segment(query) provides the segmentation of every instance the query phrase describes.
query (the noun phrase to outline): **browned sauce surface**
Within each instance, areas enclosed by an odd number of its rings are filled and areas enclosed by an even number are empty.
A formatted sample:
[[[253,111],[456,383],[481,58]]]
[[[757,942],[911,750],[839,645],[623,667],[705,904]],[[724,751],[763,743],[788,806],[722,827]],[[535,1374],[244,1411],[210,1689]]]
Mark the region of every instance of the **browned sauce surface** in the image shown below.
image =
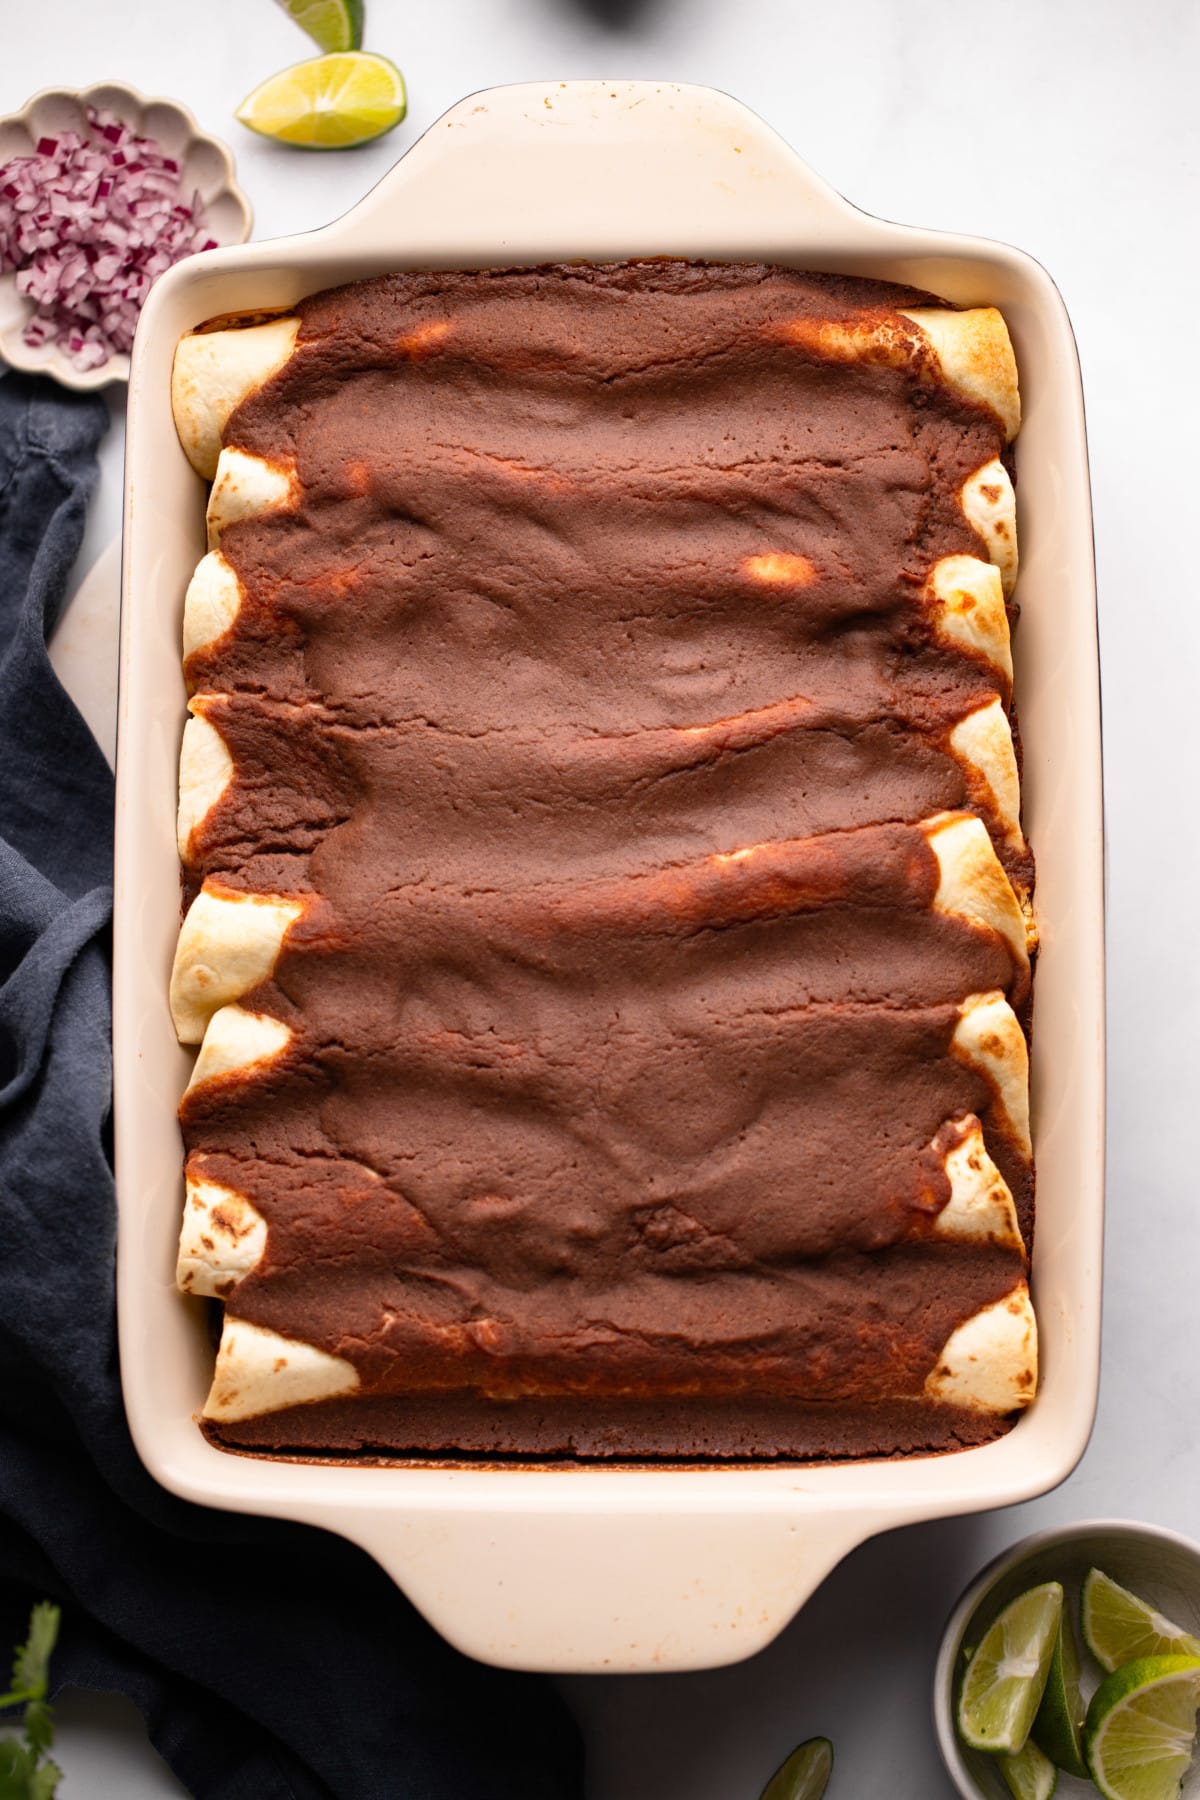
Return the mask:
[[[786,329],[796,319],[893,316],[901,290],[753,266],[647,265],[389,277],[309,299],[293,362],[232,418],[225,441],[297,466],[304,499],[295,511],[230,526],[221,545],[247,593],[235,630],[190,661],[189,678],[233,751],[238,779],[203,831],[195,879],[315,897],[268,984],[245,1003],[285,1018],[297,1036],[277,1069],[188,1097],[184,1132],[207,1175],[243,1190],[269,1221],[268,1256],[230,1300],[236,1314],[352,1359],[367,1397],[223,1429],[225,1441],[308,1448],[654,1455],[880,1454],[957,1447],[1001,1426],[919,1405],[922,1382],[954,1326],[1013,1286],[1018,1257],[930,1237],[948,1191],[937,1160],[949,1121],[974,1112],[1032,1230],[1032,1177],[993,1119],[991,1093],[949,1048],[959,998],[1000,986],[1021,1006],[1027,982],[994,939],[929,911],[937,870],[914,821],[975,801],[947,744],[952,726],[997,689],[992,670],[934,641],[919,595],[938,557],[982,552],[956,501],[963,479],[1002,449],[1000,423],[918,371],[825,363]]]

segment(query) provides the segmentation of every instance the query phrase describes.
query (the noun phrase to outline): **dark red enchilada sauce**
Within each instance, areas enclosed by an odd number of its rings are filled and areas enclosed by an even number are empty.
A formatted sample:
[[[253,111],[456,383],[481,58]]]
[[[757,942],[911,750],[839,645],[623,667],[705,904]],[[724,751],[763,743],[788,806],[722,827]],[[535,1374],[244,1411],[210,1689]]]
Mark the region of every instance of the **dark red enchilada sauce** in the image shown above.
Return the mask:
[[[984,553],[957,501],[964,479],[1003,450],[1000,422],[919,370],[827,362],[786,332],[793,319],[894,318],[908,291],[757,266],[642,265],[385,277],[305,301],[296,356],[230,420],[225,441],[298,470],[298,507],[228,527],[221,545],[246,594],[234,629],[189,661],[189,679],[233,752],[237,779],[202,831],[193,881],[312,897],[269,982],[243,1002],[290,1024],[293,1044],[271,1069],[190,1094],[182,1110],[188,1148],[208,1177],[244,1192],[269,1222],[267,1256],[228,1301],[236,1315],[351,1359],[363,1394],[210,1429],[222,1443],[306,1450],[751,1457],[892,1454],[981,1442],[1005,1422],[921,1403],[922,1384],[955,1326],[1011,1290],[1023,1267],[1015,1252],[936,1238],[954,1121],[977,1114],[1031,1236],[1032,1175],[1001,1125],[988,1084],[950,1048],[960,999],[999,987],[1024,1008],[1028,979],[995,936],[931,911],[937,864],[914,822],[951,807],[980,811],[1018,884],[1030,883],[948,745],[953,726],[998,691],[995,670],[934,637],[921,589],[939,557]]]

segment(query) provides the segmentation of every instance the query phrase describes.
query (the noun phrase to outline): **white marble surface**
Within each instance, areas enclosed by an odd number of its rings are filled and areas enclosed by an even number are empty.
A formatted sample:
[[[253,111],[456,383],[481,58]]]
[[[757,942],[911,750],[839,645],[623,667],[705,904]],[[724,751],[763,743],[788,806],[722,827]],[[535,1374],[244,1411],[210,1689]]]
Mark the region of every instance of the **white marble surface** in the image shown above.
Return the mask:
[[[1100,1411],[1091,1447],[1076,1475],[1052,1497],[1008,1513],[899,1532],[862,1548],[835,1574],[777,1643],[752,1662],[714,1674],[573,1680],[564,1684],[589,1739],[591,1800],[750,1800],[793,1742],[817,1731],[834,1737],[838,1759],[830,1800],[947,1800],[929,1721],[929,1676],[941,1622],[963,1582],[992,1551],[1041,1523],[1106,1514],[1151,1519],[1200,1536],[1200,1378],[1192,1348],[1200,1272],[1199,1195],[1191,1138],[1200,970],[1192,950],[1200,852],[1188,801],[1200,618],[1189,562],[1198,366],[1188,322],[1198,289],[1200,10],[1189,0],[1011,0],[1002,8],[971,8],[959,0],[849,0],[823,7],[801,0],[367,0],[369,45],[395,57],[410,78],[411,118],[394,136],[359,152],[309,158],[249,137],[231,118],[233,106],[257,79],[306,53],[304,40],[268,0],[58,1],[42,8],[5,0],[0,112],[18,107],[39,86],[116,76],[187,101],[204,125],[231,141],[263,235],[319,225],[347,208],[446,106],[469,90],[505,81],[589,75],[671,78],[719,85],[757,109],[826,177],[862,207],[888,217],[1008,239],[1041,258],[1061,286],[1078,332],[1089,408],[1100,576],[1110,868],[1111,1119],[1106,1348]],[[92,1699],[71,1703],[64,1736],[65,1794],[100,1800],[180,1792],[122,1713],[105,1737]],[[110,437],[81,571],[118,528],[120,428]]]

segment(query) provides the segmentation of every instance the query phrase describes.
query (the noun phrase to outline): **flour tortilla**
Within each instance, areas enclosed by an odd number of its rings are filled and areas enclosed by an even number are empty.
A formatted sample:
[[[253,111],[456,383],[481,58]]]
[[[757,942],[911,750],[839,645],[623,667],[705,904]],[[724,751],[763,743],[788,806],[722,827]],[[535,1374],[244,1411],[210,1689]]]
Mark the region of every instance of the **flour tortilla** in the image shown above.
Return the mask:
[[[186,1176],[186,1194],[177,1265],[177,1284],[182,1292],[224,1299],[240,1281],[259,1264],[267,1248],[267,1222],[243,1193],[204,1178],[198,1167],[189,1167]]]
[[[933,901],[934,910],[979,926],[1005,939],[1019,968],[1028,969],[1025,915],[997,856],[987,829],[976,815],[969,813],[947,813],[924,823],[921,828],[939,865],[939,883]]]
[[[983,539],[990,560],[999,571],[1005,596],[1010,596],[1015,588],[1018,571],[1018,552],[1016,522],[1016,496],[1008,473],[1000,459],[994,459],[971,474],[960,492],[960,503],[967,522]]]
[[[950,386],[990,408],[1002,420],[1006,441],[1012,441],[1020,427],[1020,404],[1016,363],[1010,336],[1003,317],[996,308],[988,307],[959,311],[941,308],[902,309],[902,316],[916,325],[935,355],[942,379]]]
[[[195,835],[233,781],[234,764],[223,737],[198,710],[185,723],[180,754],[177,823],[177,846],[181,862],[189,866],[195,859]]]
[[[183,654],[185,658],[219,640],[235,623],[244,597],[240,581],[235,571],[219,551],[210,551],[199,563],[185,593],[183,625]]]
[[[350,1362],[309,1345],[226,1313],[212,1385],[201,1416],[215,1422],[231,1422],[354,1392],[360,1385],[358,1373]]]
[[[242,997],[271,976],[289,928],[313,905],[312,899],[236,891],[209,876],[189,909],[179,935],[170,986],[172,1016],[181,1042],[200,1042],[216,1010]],[[939,814],[917,827],[933,852],[940,873],[930,910],[965,922],[1004,940],[1018,969],[1028,970],[1025,918],[981,820],[970,812]],[[712,859],[697,867],[700,879],[714,860],[746,870],[759,856],[784,851],[789,846],[765,843]],[[665,877],[664,904],[680,892],[683,876],[674,868]],[[203,805],[204,795],[191,792],[186,809],[188,818]],[[210,731],[203,721],[192,721]]]
[[[926,379],[940,382],[991,410],[1001,423],[1006,441],[1012,441],[1020,426],[1020,405],[1016,364],[1006,324],[997,309],[986,307],[961,311],[939,308],[902,309],[888,318],[873,320],[802,318],[787,321],[781,334],[830,361],[883,363],[895,367],[910,367]]]
[[[1007,1123],[1015,1147],[1028,1159],[1032,1158],[1029,1106],[1028,1049],[1023,1031],[1009,1004],[999,992],[969,996],[961,1005],[959,1020],[953,1036],[954,1052],[986,1078],[993,1090],[998,1115]]]
[[[220,454],[206,514],[209,551],[216,549],[225,530],[237,521],[289,508],[298,500],[299,487],[294,465],[269,461],[234,448],[224,448]]]
[[[993,697],[954,725],[949,738],[951,752],[967,771],[969,778],[982,789],[978,796],[994,815],[1005,842],[1014,849],[1023,850],[1025,843],[1020,823],[1020,784],[1011,726],[1000,696]]]
[[[1024,1252],[1025,1246],[1012,1193],[988,1152],[979,1119],[971,1114],[955,1122],[962,1135],[943,1159],[943,1167],[950,1184],[950,1198],[937,1217],[936,1235],[955,1241],[985,1243]]]
[[[249,893],[228,889],[211,878],[206,880],[187,912],[178,938],[170,985],[170,1006],[177,1033],[182,1043],[199,1043],[217,1010],[242,997],[271,976],[289,927],[307,910],[304,901],[283,896]]]
[[[191,1158],[186,1174],[186,1195],[177,1269],[177,1285],[184,1292],[224,1299],[260,1263],[267,1249],[268,1223],[245,1194],[206,1177],[202,1155]],[[935,1235],[953,1242],[991,1245],[1024,1253],[1025,1247],[1012,1194],[986,1148],[979,1119],[969,1115],[955,1122],[958,1134],[952,1148],[940,1157],[950,1188],[950,1197],[936,1218]]]
[[[964,554],[941,558],[930,571],[923,596],[937,636],[953,645],[975,651],[989,662],[1011,686],[1012,672],[1010,631],[999,570],[992,564]]]
[[[281,369],[293,353],[299,329],[299,318],[287,316],[256,325],[220,331],[190,334],[180,341],[174,359],[171,394],[173,416],[180,441],[193,467],[208,481],[215,475],[226,425],[235,408]]]
[[[281,1021],[269,1015],[252,1013],[234,1004],[220,1006],[209,1021],[188,1085],[189,1091],[210,1080],[260,1069],[283,1054],[293,1036],[291,1029]]]
[[[1021,1279],[1008,1295],[968,1319],[952,1333],[925,1385],[925,1397],[937,1404],[951,1405],[986,1414],[1001,1415],[1028,1407],[1036,1396],[1038,1376],[1038,1339],[1036,1322],[1027,1283]]]

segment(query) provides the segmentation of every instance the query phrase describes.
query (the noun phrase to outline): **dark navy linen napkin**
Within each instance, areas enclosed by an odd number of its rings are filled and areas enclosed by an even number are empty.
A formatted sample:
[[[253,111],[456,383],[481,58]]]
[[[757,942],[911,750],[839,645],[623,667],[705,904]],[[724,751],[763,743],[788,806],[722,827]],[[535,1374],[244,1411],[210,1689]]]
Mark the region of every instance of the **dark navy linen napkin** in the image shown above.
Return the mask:
[[[112,780],[102,754],[51,670],[45,650],[81,538],[107,411],[99,398],[67,395],[41,379],[0,372],[0,1658],[22,1637],[30,1600],[52,1597],[65,1608],[53,1683],[124,1691],[142,1708],[152,1739],[192,1794],[213,1800],[575,1800],[582,1792],[580,1743],[573,1725],[547,1682],[487,1669],[449,1649],[362,1551],[311,1529],[206,1511],[170,1497],[148,1477],[131,1446],[120,1396],[114,1320],[114,1195],[107,1140],[110,1095],[108,926],[111,904]]]

